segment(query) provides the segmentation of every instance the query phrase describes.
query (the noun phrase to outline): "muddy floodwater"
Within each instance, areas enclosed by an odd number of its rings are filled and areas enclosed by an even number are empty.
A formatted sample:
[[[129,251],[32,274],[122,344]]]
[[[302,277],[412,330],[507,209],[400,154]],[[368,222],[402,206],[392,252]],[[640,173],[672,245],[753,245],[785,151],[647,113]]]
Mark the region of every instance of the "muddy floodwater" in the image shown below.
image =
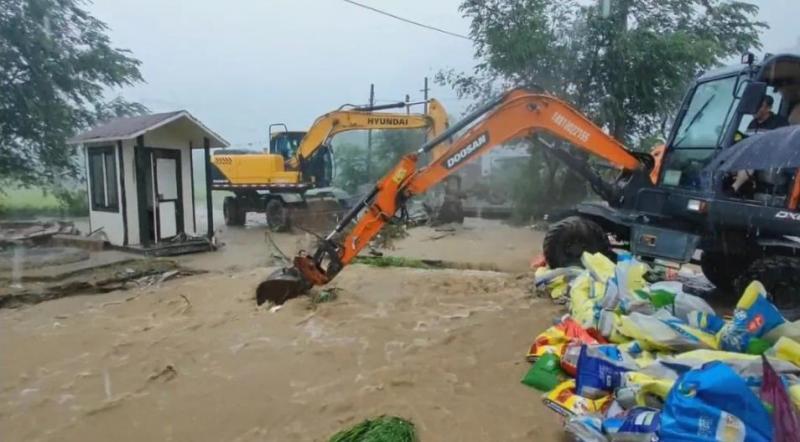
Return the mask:
[[[530,297],[530,275],[522,273],[540,245],[540,233],[496,224],[469,223],[467,228],[437,239],[430,238],[441,233],[424,227],[398,243],[395,253],[431,259],[493,261],[505,272],[384,268],[355,265],[344,270],[332,284],[340,289],[337,300],[313,306],[307,298],[294,299],[275,312],[254,306],[253,289],[271,269],[251,263],[268,255],[256,229],[227,232],[230,248],[216,257],[234,253],[232,243],[253,240],[240,251],[248,258],[228,266],[211,262],[211,254],[185,260],[221,270],[168,281],[153,286],[89,296],[74,296],[16,309],[0,309],[0,333],[3,337],[0,364],[0,429],[3,441],[171,441],[295,441],[324,440],[341,428],[379,414],[394,414],[413,420],[423,441],[559,440],[562,433],[557,416],[542,405],[539,394],[518,382],[529,366],[523,359],[533,337],[551,323],[559,310],[545,300]],[[287,248],[298,241],[287,236],[278,237]],[[444,244],[437,256],[435,243]]]

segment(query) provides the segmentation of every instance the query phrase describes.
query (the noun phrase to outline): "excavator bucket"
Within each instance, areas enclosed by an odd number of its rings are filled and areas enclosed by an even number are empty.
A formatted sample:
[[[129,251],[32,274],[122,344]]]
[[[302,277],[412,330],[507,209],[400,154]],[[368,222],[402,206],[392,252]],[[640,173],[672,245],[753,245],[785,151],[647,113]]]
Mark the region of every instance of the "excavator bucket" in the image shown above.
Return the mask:
[[[326,284],[341,268],[341,263],[336,261],[336,246],[329,242],[323,242],[313,257],[302,250],[294,259],[292,266],[283,268],[274,272],[257,287],[256,294],[257,304],[260,305],[267,301],[279,305],[306,292],[312,287]],[[328,261],[328,271],[323,270],[318,264],[318,259]]]
[[[261,305],[268,301],[273,304],[280,305],[290,299],[296,298],[306,292],[312,286],[294,266],[277,270],[268,276],[268,278],[260,283],[256,290],[256,296],[257,304]]]

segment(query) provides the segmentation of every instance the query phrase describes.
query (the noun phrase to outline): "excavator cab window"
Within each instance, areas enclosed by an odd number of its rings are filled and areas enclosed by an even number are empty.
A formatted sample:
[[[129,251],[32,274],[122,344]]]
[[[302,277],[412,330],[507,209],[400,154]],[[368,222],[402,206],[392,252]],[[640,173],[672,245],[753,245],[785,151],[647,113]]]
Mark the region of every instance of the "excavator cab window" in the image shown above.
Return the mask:
[[[280,132],[282,133],[275,134],[270,141],[270,152],[282,155],[285,160],[292,158],[296,153],[300,145],[301,140],[305,134],[304,132]]]
[[[772,100],[771,111],[783,121],[776,127],[771,128],[767,125],[761,128],[754,128],[751,124],[757,115],[747,114],[741,116],[734,139],[734,144],[745,138],[786,125],[799,124],[800,120],[793,119],[792,115],[800,98],[800,61],[794,57],[779,57],[776,61],[765,66],[757,80],[766,84],[766,93]],[[750,169],[737,171],[723,181],[723,188],[726,193],[735,197],[754,201],[771,207],[785,207],[800,183],[796,167],[784,167],[779,163],[773,167],[765,169]],[[734,188],[733,183],[738,183]]]
[[[709,178],[703,168],[710,162],[721,142],[725,129],[730,123],[735,113],[736,96],[734,89],[738,83],[736,75],[710,80],[699,84],[695,89],[687,108],[680,122],[671,147],[665,156],[662,180],[662,185],[701,189]]]
[[[781,112],[784,100],[782,94],[776,86],[768,86],[766,93],[773,98],[772,111],[780,116],[789,112]],[[754,118],[754,115],[748,114],[742,116],[738,129],[738,133],[748,136],[758,132],[753,130],[749,128],[750,124]]]

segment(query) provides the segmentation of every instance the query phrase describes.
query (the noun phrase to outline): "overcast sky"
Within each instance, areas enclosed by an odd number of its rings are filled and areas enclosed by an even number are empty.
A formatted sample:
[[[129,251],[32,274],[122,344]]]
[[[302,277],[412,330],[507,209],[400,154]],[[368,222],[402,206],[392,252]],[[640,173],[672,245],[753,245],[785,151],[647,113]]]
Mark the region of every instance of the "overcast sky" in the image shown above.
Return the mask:
[[[453,91],[433,83],[432,78],[441,68],[472,69],[473,63],[471,42],[398,21],[338,0],[138,0],[132,1],[96,0],[88,9],[109,25],[111,38],[116,46],[130,49],[142,63],[141,70],[147,83],[121,91],[126,98],[141,102],[154,111],[188,110],[234,145],[265,146],[268,123],[286,122],[292,130],[306,130],[316,117],[345,103],[361,104],[368,101],[370,83],[375,83],[377,103],[401,100],[408,92],[414,100],[420,99],[424,76],[431,77],[431,96],[440,99],[452,114],[459,114],[465,106],[456,99]],[[459,0],[358,0],[401,16],[466,35],[470,24],[458,12]],[[761,7],[760,18],[773,27],[762,36],[766,52],[777,52],[800,46],[797,18],[800,14],[800,0],[756,0]]]

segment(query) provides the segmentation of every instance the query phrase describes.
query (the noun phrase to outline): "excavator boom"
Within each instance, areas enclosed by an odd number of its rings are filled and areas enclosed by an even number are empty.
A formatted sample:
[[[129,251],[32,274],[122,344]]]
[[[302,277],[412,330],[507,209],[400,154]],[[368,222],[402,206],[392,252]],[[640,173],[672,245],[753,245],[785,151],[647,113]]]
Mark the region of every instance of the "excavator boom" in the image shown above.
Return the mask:
[[[404,156],[376,185],[372,191],[352,209],[312,254],[301,253],[294,260],[294,267],[278,270],[259,286],[256,294],[259,305],[268,300],[277,303],[298,295],[312,286],[326,284],[345,266],[349,264],[395,214],[407,199],[423,193],[469,162],[492,149],[510,141],[539,132],[547,132],[607,161],[621,169],[634,170],[642,168],[640,161],[623,146],[596,126],[582,114],[564,102],[549,95],[515,89],[488,103],[421,147],[417,152]],[[417,168],[417,162],[420,154],[427,152],[469,125],[468,130],[425,167]],[[344,232],[354,220],[356,224],[348,232]]]
[[[355,130],[428,129],[428,139],[432,138],[446,130],[448,124],[447,115],[442,105],[436,99],[429,99],[428,104],[428,112],[424,114],[413,114],[376,112],[357,109],[332,111],[317,118],[312,126],[302,139],[296,153],[288,162],[289,169],[296,169],[303,160],[309,158],[332,137],[338,133]]]
[[[272,138],[289,134],[296,140],[297,135],[302,135],[296,148],[287,147],[283,150],[272,147],[272,153],[243,153],[227,154],[224,150],[215,153],[212,163],[216,172],[214,181],[216,190],[235,190],[239,188],[271,190],[273,186],[283,191],[291,187],[302,190],[319,185],[312,180],[314,174],[302,167],[303,162],[309,160],[338,133],[356,130],[384,130],[427,129],[427,139],[432,138],[443,132],[448,127],[448,117],[441,103],[431,98],[428,102],[428,110],[426,114],[389,112],[375,112],[385,107],[341,109],[319,116],[307,132],[282,132]]]

